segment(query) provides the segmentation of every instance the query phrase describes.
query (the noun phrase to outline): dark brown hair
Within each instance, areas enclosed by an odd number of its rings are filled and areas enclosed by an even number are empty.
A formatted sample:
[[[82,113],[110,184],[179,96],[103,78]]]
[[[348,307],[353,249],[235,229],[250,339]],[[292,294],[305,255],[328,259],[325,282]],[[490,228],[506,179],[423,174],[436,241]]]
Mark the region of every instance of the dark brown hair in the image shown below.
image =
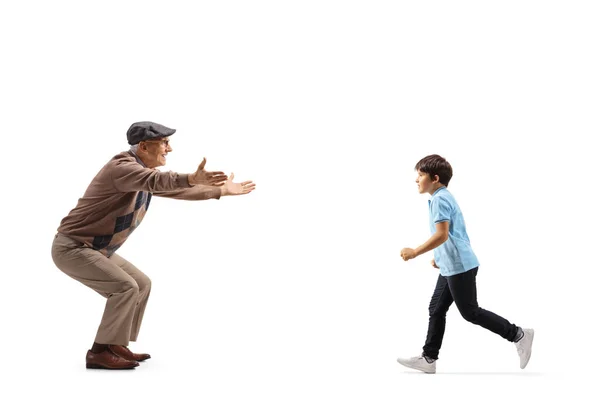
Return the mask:
[[[453,174],[451,165],[446,159],[436,154],[427,156],[422,159],[416,164],[415,169],[416,170],[429,174],[430,178],[433,180],[435,175],[438,175],[440,183],[446,186],[448,186]]]

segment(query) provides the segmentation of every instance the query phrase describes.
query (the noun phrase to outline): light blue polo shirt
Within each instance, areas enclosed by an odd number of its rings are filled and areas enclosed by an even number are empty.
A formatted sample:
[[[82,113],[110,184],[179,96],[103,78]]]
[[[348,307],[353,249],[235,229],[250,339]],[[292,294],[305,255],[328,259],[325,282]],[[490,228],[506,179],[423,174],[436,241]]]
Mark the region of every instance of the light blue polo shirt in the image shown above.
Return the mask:
[[[442,276],[450,276],[462,273],[472,269],[478,267],[479,263],[471,247],[462,212],[453,196],[444,185],[434,192],[429,201],[430,230],[433,235],[436,231],[435,224],[445,221],[449,221],[449,235],[448,240],[441,245],[434,249],[434,258]]]

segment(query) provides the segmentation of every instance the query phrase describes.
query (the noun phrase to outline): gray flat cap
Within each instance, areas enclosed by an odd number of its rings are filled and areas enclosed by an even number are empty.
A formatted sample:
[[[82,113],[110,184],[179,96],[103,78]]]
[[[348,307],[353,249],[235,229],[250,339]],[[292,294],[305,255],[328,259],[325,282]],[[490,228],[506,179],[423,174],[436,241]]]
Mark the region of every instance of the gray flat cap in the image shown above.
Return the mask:
[[[174,129],[168,128],[160,124],[148,121],[144,121],[140,122],[137,122],[131,125],[127,132],[127,137],[129,145],[134,145],[139,143],[140,141],[156,139],[170,136],[177,131]]]

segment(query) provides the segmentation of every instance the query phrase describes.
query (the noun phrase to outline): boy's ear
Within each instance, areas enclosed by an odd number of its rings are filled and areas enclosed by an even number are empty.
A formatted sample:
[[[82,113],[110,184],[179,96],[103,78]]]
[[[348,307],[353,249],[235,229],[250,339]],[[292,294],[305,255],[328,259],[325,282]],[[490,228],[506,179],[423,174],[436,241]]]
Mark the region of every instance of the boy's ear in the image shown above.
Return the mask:
[[[434,182],[439,182],[440,180],[439,175],[434,175],[434,180],[433,178],[432,182],[436,183]]]

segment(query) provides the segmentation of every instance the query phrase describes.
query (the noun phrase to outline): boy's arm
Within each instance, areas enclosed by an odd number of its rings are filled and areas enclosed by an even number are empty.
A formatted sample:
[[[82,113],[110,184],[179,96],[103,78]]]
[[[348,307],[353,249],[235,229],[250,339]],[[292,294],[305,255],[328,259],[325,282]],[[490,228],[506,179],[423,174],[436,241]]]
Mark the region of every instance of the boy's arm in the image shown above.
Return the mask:
[[[402,258],[406,261],[416,257],[434,249],[444,243],[448,239],[449,231],[449,221],[443,221],[435,224],[436,232],[423,244],[415,249],[407,248],[402,249],[401,254]]]
[[[423,254],[436,248],[444,243],[448,239],[449,231],[449,221],[444,221],[436,224],[435,223],[436,231],[424,244],[420,246],[415,249],[416,254],[415,257]]]

